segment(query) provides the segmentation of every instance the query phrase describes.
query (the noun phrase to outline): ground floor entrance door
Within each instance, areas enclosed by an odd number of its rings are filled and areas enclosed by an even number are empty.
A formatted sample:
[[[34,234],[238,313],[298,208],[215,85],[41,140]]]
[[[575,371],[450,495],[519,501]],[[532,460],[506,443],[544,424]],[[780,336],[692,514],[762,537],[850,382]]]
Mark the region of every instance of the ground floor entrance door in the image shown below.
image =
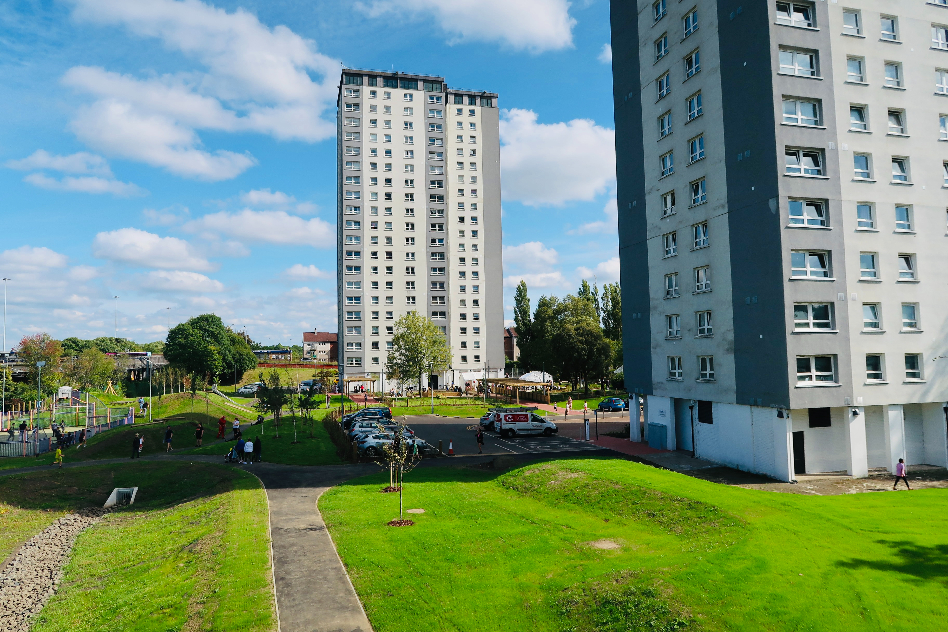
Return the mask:
[[[797,431],[792,433],[793,458],[794,462],[794,474],[805,474],[806,472],[804,445],[804,431]]]
[[[429,377],[429,384],[433,390],[438,390],[438,375],[432,373]]]

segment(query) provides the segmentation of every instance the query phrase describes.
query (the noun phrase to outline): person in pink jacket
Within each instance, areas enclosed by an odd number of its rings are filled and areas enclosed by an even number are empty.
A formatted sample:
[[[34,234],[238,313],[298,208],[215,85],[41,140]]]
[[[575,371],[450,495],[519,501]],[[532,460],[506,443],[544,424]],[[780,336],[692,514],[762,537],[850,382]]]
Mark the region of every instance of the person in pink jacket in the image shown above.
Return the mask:
[[[904,481],[907,489],[911,489],[907,480],[906,476],[907,472],[906,467],[904,463],[904,459],[900,458],[896,466],[895,476],[896,475],[893,491],[896,489],[899,481],[900,480]]]

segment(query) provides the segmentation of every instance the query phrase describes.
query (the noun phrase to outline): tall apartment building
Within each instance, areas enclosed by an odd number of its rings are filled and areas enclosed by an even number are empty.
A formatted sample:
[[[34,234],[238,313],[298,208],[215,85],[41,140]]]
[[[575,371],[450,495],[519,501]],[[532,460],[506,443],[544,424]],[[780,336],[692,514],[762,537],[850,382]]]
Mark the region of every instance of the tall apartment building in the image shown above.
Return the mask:
[[[870,468],[893,468],[900,457],[910,464],[948,465],[948,286],[948,215],[948,1],[640,0],[612,3],[612,34],[626,386],[646,397],[646,420],[668,447],[695,451],[697,456],[790,481],[795,473],[840,471],[864,477]]]
[[[504,368],[498,94],[449,89],[442,77],[349,69],[343,69],[339,88],[337,122],[338,200],[337,204],[338,328],[340,376],[365,378],[376,391],[395,386],[384,374],[396,319],[412,310],[426,315],[447,335],[454,358],[451,369],[425,379],[437,388],[465,385],[466,381],[501,375]]]

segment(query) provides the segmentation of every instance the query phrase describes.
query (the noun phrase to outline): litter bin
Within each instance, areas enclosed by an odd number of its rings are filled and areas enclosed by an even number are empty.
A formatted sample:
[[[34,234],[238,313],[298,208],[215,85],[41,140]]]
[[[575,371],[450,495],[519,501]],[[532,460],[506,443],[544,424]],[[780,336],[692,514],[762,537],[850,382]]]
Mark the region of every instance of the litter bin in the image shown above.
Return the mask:
[[[650,422],[647,429],[648,443],[649,447],[656,449],[665,450],[667,449],[667,431],[664,425]]]

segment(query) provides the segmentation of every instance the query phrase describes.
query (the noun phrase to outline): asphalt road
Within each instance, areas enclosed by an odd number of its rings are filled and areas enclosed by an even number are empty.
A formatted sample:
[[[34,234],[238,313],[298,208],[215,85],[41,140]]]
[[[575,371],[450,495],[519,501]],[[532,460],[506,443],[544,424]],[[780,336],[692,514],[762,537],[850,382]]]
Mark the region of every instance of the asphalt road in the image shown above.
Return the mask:
[[[427,415],[421,416],[405,416],[405,423],[414,430],[417,435],[436,448],[441,440],[443,452],[447,455],[452,441],[455,455],[475,455],[479,453],[474,433],[479,420],[468,418],[449,418]],[[596,451],[602,448],[588,443],[556,435],[549,437],[540,435],[523,437],[503,438],[491,431],[484,431],[485,441],[483,454],[498,455],[580,451]]]

